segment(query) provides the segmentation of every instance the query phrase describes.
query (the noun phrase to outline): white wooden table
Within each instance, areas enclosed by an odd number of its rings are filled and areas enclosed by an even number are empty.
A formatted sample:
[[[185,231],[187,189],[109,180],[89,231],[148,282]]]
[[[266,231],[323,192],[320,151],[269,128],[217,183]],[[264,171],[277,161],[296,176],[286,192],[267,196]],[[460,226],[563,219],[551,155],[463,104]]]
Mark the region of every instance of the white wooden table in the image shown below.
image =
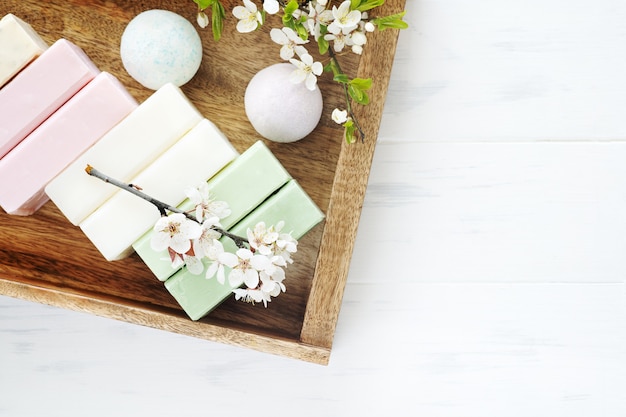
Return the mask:
[[[0,416],[184,416],[188,415],[335,416],[515,417],[519,416],[626,417],[626,3],[622,0],[525,0],[407,0],[409,29],[402,34],[330,364],[324,367],[0,296]]]

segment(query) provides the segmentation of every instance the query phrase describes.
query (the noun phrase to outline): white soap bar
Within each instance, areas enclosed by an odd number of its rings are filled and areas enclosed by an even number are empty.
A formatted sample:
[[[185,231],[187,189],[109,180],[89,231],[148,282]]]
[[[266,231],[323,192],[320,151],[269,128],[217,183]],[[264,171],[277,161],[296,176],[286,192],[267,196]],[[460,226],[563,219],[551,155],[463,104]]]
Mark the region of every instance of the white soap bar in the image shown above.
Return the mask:
[[[33,30],[31,26],[12,14],[6,14],[0,21],[0,87],[7,83],[10,79],[37,57],[48,47],[47,43]]]
[[[209,121],[205,119],[143,171],[129,182],[140,187],[142,191],[156,199],[173,206],[179,205],[185,198],[185,188],[198,186],[209,179],[237,156],[237,152],[223,134]],[[152,204],[126,191],[120,190],[111,198],[80,224],[81,229],[108,261],[121,259],[132,253],[132,244],[154,226],[160,215],[157,208]]]
[[[202,120],[202,116],[179,88],[171,84],[167,84],[153,94],[145,101],[47,185],[45,191],[72,224],[77,225],[101,205],[117,191],[115,187],[85,173],[85,166],[90,165],[107,175],[122,181],[128,182]]]

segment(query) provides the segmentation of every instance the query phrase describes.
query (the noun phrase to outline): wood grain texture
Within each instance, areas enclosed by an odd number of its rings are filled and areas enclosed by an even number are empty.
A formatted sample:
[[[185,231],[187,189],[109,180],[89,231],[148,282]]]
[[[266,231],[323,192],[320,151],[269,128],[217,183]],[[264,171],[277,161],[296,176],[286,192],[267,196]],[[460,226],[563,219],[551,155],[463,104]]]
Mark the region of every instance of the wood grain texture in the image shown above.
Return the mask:
[[[386,31],[373,35],[362,59],[350,53],[341,57],[342,66],[347,73],[362,76],[374,75],[375,86],[371,94],[374,103],[358,112],[368,136],[366,144],[344,146],[341,132],[330,118],[331,110],[343,104],[342,90],[326,75],[319,83],[324,96],[324,108],[321,122],[313,133],[301,141],[290,144],[266,143],[285,167],[327,215],[327,220],[315,228],[300,241],[297,261],[288,271],[287,292],[272,302],[270,308],[254,307],[230,300],[199,322],[191,322],[159,281],[154,278],[136,255],[119,262],[106,262],[79,229],[71,226],[51,202],[34,215],[24,219],[0,213],[0,293],[87,312],[166,330],[248,347],[320,363],[327,362],[339,310],[370,166],[395,49],[397,32]],[[119,56],[119,43],[126,24],[141,11],[156,8],[172,10],[195,22],[195,9],[191,1],[80,1],[25,2],[10,0],[0,3],[0,14],[13,13],[28,22],[49,44],[63,37],[82,47],[99,68],[117,76],[137,100],[143,101],[153,92],[140,85],[125,72]],[[270,23],[253,34],[238,34],[235,29],[236,20],[229,15],[221,42],[214,42],[209,31],[202,32],[204,55],[199,72],[182,89],[204,116],[216,123],[241,153],[260,138],[244,116],[243,97],[248,82],[260,69],[280,61],[277,47],[269,38]],[[387,1],[384,12],[401,11],[405,1]],[[239,2],[225,2],[229,9]],[[289,109],[275,109],[288,115]]]
[[[383,110],[389,78],[383,74],[390,74],[394,55],[390,51],[395,51],[398,35],[398,31],[384,31],[367,46],[357,71],[361,74],[371,74],[375,84],[370,93],[372,103],[366,107],[358,108],[358,115],[368,136],[365,142],[356,146],[343,144],[334,180],[325,231],[321,244],[314,280],[305,315],[301,338],[305,342],[318,346],[331,347],[348,271],[364,198],[369,176],[369,169],[373,157],[378,130]],[[403,10],[404,1],[387,1],[379,12],[383,15],[398,13]],[[338,250],[338,245],[342,246],[343,250]],[[326,277],[333,277],[330,281]]]

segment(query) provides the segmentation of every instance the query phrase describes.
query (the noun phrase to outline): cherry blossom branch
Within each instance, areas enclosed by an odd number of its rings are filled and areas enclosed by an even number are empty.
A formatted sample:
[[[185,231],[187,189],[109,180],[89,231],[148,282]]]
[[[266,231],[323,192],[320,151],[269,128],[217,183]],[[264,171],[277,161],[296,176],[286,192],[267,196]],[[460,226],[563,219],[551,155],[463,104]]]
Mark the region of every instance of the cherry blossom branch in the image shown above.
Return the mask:
[[[365,139],[365,134],[359,123],[357,118],[353,111],[351,103],[351,99],[348,88],[348,83],[340,82],[343,88],[346,102],[346,109],[348,113],[352,119],[355,127],[359,133],[362,143]],[[336,54],[332,48],[329,48],[328,51],[329,56],[336,70],[340,74],[345,74],[341,68],[339,61]]]
[[[103,173],[90,165],[87,165],[85,169],[87,174],[103,181],[103,182],[111,184],[121,189],[137,196],[154,205],[162,216],[167,216],[167,212],[179,213],[183,214],[189,219],[198,223],[200,223],[196,217],[189,213],[156,199],[141,191],[141,187],[134,184],[128,184],[111,177]],[[240,248],[244,247],[248,240],[240,236],[231,233],[219,227],[211,226],[211,229],[229,238]]]

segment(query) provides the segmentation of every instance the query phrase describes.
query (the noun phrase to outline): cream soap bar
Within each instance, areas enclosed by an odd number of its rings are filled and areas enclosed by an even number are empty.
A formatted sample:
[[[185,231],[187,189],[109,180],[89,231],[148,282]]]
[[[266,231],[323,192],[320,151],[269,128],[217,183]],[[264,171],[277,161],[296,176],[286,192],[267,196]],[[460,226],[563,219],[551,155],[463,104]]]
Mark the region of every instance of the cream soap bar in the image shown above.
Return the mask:
[[[109,73],[102,72],[27,137],[0,160],[0,204],[8,214],[28,215],[33,213],[49,200],[44,191],[44,186],[77,157],[138,106],[137,103],[120,82]]]
[[[258,141],[249,148],[223,170],[208,182],[211,195],[214,200],[227,202],[231,210],[231,214],[219,222],[227,230],[258,206],[262,202],[291,178],[289,174],[262,141]],[[150,245],[152,231],[150,230],[133,245],[134,249],[159,280],[164,281],[172,275],[178,269],[173,269],[167,251],[155,252]],[[193,208],[192,204],[187,200],[179,207],[185,211]]]
[[[85,173],[85,168],[88,164],[111,177],[123,181],[128,182],[202,120],[202,116],[180,89],[172,84],[167,84],[153,94],[64,170],[46,186],[45,191],[72,224],[77,225],[115,193],[117,188],[98,179],[91,177]]]
[[[282,231],[287,232],[291,231],[293,237],[299,239],[324,218],[323,214],[295,180],[291,180],[277,193],[271,197],[252,213],[245,218],[230,231],[236,234],[245,236],[247,228],[251,228],[259,222],[264,221],[268,226],[277,224],[281,220],[285,222]],[[226,299],[231,296],[234,288],[229,285],[227,279],[224,284],[220,284],[216,278],[206,279],[204,275],[192,275],[186,268],[179,271],[165,282],[165,286],[192,320],[197,320],[205,316]],[[236,246],[229,238],[221,238],[225,250],[234,251]],[[286,268],[288,287],[289,268]]]
[[[51,46],[38,58],[25,68],[0,90],[0,158],[21,141],[70,98],[98,74],[99,70],[80,48],[65,39],[60,39]]]
[[[130,181],[152,197],[168,204],[178,205],[186,198],[185,189],[205,182],[236,157],[238,153],[222,133],[208,120],[204,119],[143,171]],[[132,253],[132,244],[154,225],[160,216],[158,209],[152,204],[128,192],[120,191],[108,200],[80,224],[82,230],[108,261],[121,259]]]
[[[0,88],[4,85],[21,70],[48,48],[47,43],[34,31],[30,25],[12,14],[6,14],[0,21]]]

